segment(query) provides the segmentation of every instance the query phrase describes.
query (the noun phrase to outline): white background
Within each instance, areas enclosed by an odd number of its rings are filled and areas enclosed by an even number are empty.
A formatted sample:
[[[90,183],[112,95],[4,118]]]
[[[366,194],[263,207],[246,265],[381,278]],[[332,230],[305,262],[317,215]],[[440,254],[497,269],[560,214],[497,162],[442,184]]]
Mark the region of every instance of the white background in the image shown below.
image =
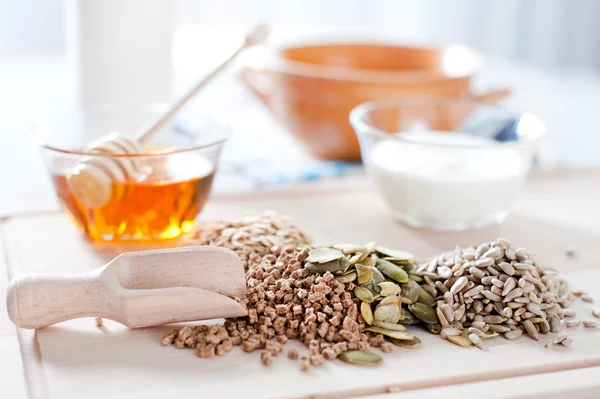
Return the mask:
[[[147,0],[143,3],[149,8],[159,3],[174,3],[177,9],[176,18],[178,24],[250,24],[260,20],[273,24],[292,26],[312,25],[323,26],[359,26],[379,28],[395,35],[400,39],[442,42],[461,42],[483,50],[490,55],[532,61],[536,64],[551,67],[575,66],[598,69],[600,64],[600,1],[595,0],[295,0]],[[59,54],[65,50],[65,13],[71,0],[0,0],[0,55],[12,55],[36,53]],[[122,0],[125,4],[133,0]],[[78,0],[90,2],[99,0]],[[132,30],[136,24],[132,20]]]

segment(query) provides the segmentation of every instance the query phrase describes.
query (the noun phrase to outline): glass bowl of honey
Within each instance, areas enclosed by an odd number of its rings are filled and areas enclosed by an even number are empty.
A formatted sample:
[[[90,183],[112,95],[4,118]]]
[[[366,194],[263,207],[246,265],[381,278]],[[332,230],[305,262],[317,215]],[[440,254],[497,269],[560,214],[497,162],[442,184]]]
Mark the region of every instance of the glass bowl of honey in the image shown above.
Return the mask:
[[[196,112],[182,111],[147,141],[139,144],[138,152],[120,151],[119,144],[110,151],[91,151],[95,143],[102,142],[108,138],[123,137],[133,140],[141,127],[159,118],[168,109],[168,105],[157,104],[140,107],[101,105],[81,109],[58,112],[36,123],[33,136],[41,150],[44,161],[63,209],[77,227],[91,240],[115,242],[147,242],[173,239],[193,229],[195,219],[203,208],[209,197],[221,150],[232,130],[226,125]],[[89,194],[82,197],[82,191]]]

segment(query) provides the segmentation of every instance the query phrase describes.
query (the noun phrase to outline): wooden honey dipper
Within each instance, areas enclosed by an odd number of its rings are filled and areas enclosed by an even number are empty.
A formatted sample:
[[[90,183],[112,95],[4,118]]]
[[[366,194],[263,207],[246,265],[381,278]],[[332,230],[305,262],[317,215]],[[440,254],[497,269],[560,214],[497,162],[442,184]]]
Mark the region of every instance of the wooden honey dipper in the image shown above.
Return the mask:
[[[263,43],[267,38],[269,33],[267,27],[263,25],[257,25],[246,35],[243,43],[225,60],[218,65],[178,100],[158,119],[143,127],[131,138],[120,136],[116,134],[107,135],[90,144],[87,150],[90,154],[89,158],[77,165],[67,179],[71,191],[79,201],[89,208],[98,208],[107,204],[112,196],[112,182],[122,180],[133,179],[142,172],[144,166],[138,158],[122,156],[110,157],[93,156],[103,154],[126,155],[143,153],[142,145],[146,143],[201,89],[219,73],[246,48]]]

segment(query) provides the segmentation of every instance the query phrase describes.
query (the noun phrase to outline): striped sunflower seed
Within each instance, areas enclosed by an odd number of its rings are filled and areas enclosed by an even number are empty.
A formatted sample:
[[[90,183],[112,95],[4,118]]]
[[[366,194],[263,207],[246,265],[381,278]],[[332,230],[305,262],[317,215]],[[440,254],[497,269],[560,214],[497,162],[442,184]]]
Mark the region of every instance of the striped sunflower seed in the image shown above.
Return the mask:
[[[566,334],[562,334],[557,336],[552,340],[553,344],[559,344],[563,342],[564,340],[568,338],[568,335]]]
[[[560,331],[562,327],[559,316],[555,314],[549,317],[550,331],[554,333]]]
[[[439,322],[442,326],[443,327],[449,326],[450,324],[444,315],[444,314],[440,307],[436,307],[436,313],[438,317]]]
[[[582,322],[584,326],[584,327],[593,328],[594,328],[598,327],[599,323],[597,321],[589,320],[585,320],[583,321]]]
[[[488,350],[486,346],[484,344],[481,338],[476,334],[469,334],[468,337],[469,341],[474,345],[481,350],[487,351]]]
[[[514,330],[504,333],[504,335],[503,335],[506,339],[511,340],[515,339],[521,336],[523,332],[522,330],[518,329],[516,330]]]
[[[522,296],[524,292],[522,288],[518,287],[516,287],[507,294],[501,302],[506,303],[518,299]]]
[[[514,289],[517,285],[517,281],[513,278],[508,278],[505,282],[502,293],[502,296],[505,296]]]
[[[461,334],[461,330],[458,329],[453,327],[447,327],[442,329],[440,333],[441,338],[443,338],[445,339],[451,336],[456,336]]]
[[[469,281],[466,277],[462,276],[457,279],[450,289],[451,294],[457,294],[466,286]]]
[[[571,338],[568,338],[564,339],[561,343],[563,346],[568,347],[572,344],[572,340]]]
[[[570,321],[566,321],[565,325],[569,328],[577,327],[577,326],[581,325],[581,321],[575,320],[568,320]]]
[[[452,323],[454,320],[454,311],[452,307],[449,305],[445,304],[441,306],[439,306],[446,320],[450,323]]]
[[[539,334],[535,326],[531,321],[527,320],[523,321],[523,325],[526,331],[530,337],[534,339],[539,341]]]

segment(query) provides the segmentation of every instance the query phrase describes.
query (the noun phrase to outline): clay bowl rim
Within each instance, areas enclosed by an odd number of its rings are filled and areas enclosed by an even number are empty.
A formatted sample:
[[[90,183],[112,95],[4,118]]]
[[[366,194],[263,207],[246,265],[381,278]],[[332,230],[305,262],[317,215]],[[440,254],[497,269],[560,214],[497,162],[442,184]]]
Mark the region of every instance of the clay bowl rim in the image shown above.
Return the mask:
[[[420,96],[416,97],[406,97],[394,99],[368,101],[358,105],[352,109],[349,115],[349,120],[357,136],[363,135],[370,135],[382,139],[392,139],[404,143],[420,146],[430,147],[463,148],[471,149],[486,148],[499,148],[498,146],[517,148],[523,148],[530,147],[537,144],[545,138],[547,134],[547,126],[538,116],[530,112],[513,110],[501,105],[494,104],[466,99],[450,99],[434,97]],[[535,118],[540,124],[538,132],[527,133],[514,141],[500,143],[493,141],[485,142],[475,145],[450,144],[444,143],[421,142],[409,139],[380,129],[364,119],[368,113],[376,109],[400,107],[408,105],[412,106],[421,104],[425,105],[429,104],[433,106],[440,105],[471,105],[475,107],[480,107],[491,108],[522,116],[528,114]]]
[[[266,44],[255,50],[262,51],[262,55],[266,60],[263,66],[264,70],[290,75],[329,80],[365,82],[380,82],[401,83],[411,86],[456,80],[472,77],[482,70],[485,58],[482,53],[471,47],[461,44],[411,44],[385,39],[338,39],[326,40],[316,37],[306,38],[296,38],[276,44]],[[450,54],[454,52],[459,56],[468,56],[470,59],[460,72],[453,72],[444,74],[423,70],[400,70],[396,71],[367,69],[353,69],[341,66],[324,65],[292,60],[284,56],[284,51],[290,49],[304,47],[344,46],[359,45],[365,46],[374,45],[400,48],[408,50],[431,50]]]

